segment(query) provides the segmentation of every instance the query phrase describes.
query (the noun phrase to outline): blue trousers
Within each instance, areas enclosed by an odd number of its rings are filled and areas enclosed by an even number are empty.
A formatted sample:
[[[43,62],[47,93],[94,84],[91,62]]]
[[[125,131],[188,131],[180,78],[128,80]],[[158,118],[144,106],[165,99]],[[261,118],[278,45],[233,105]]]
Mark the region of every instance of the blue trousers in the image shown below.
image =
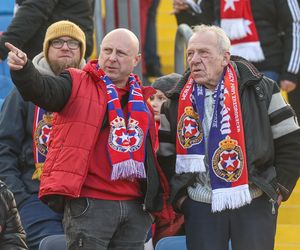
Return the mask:
[[[187,240],[187,248],[190,250],[228,250],[228,241],[231,240],[232,250],[273,250],[276,227],[278,205],[272,203],[266,195],[262,195],[262,196],[252,200],[251,204],[232,210],[226,210],[221,212],[213,213],[211,211],[211,204],[194,201],[188,198],[183,203],[182,208],[185,218],[185,228]]]
[[[19,210],[21,221],[25,231],[26,235],[27,244],[30,250],[37,250],[39,246],[40,241],[45,237],[51,235],[62,234],[64,233],[62,223],[62,214],[58,214],[53,211],[46,205],[39,200],[37,194],[33,194],[29,199],[25,201],[25,203]]]

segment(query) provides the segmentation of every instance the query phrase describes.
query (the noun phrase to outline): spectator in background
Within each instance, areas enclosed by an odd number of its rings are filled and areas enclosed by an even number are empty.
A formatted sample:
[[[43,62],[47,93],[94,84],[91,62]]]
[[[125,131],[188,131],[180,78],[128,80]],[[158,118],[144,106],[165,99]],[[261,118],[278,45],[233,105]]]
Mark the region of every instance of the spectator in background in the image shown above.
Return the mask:
[[[296,115],[298,119],[298,122],[300,122],[300,87],[299,85],[300,81],[300,77],[299,75],[298,82],[296,89],[293,91],[289,92],[288,97],[288,101],[291,105],[295,111]]]
[[[6,45],[10,50],[8,60],[13,80],[23,97],[34,102],[44,108],[55,112],[54,122],[49,143],[49,150],[42,174],[39,197],[56,211],[64,211],[64,226],[68,249],[81,248],[86,250],[105,249],[142,249],[153,220],[151,213],[159,212],[164,208],[165,216],[169,216],[166,201],[169,186],[157,162],[154,150],[155,140],[155,132],[153,112],[147,100],[155,91],[150,87],[143,87],[137,75],[131,73],[140,61],[139,42],[136,36],[128,29],[120,28],[110,32],[102,39],[99,59],[91,61],[81,70],[69,69],[55,77],[43,76],[36,71],[25,53],[8,43]]]
[[[298,75],[298,79],[297,84],[298,82],[296,89],[293,91],[289,92],[288,96],[288,100],[290,104],[291,104],[295,111],[298,119],[298,123],[300,120],[300,85],[299,87],[300,81],[300,72]],[[299,11],[295,13],[298,13],[298,22],[300,22],[300,16],[299,18],[300,9]],[[300,6],[300,0],[298,0],[298,6]],[[300,36],[298,31],[298,37]],[[295,35],[297,35],[296,33]]]
[[[189,69],[173,90],[168,93],[168,100],[162,105],[159,138],[165,138],[157,153],[159,162],[162,168],[174,168],[171,180],[171,192],[170,199],[176,211],[181,211],[184,215],[188,250],[196,250],[227,249],[230,238],[233,249],[254,250],[273,250],[275,237],[278,208],[282,200],[287,200],[291,194],[299,177],[300,149],[300,129],[296,121],[291,108],[284,100],[276,83],[262,74],[244,58],[230,56],[230,41],[223,30],[216,26],[199,25],[195,27],[186,50]]]
[[[0,183],[0,250],[26,250],[28,249],[25,242],[25,232],[22,226],[14,197],[12,193],[1,180]]]
[[[236,1],[214,0],[201,0],[200,5],[202,12],[202,21],[207,24],[218,23],[225,31],[231,41],[231,54],[242,56],[254,64],[258,70],[264,73],[264,75],[278,82],[282,90],[289,92],[294,90],[298,81],[298,77],[300,70],[300,37],[299,33],[300,27],[300,21],[299,16],[300,10],[298,0],[261,1],[260,0]]]
[[[152,83],[152,87],[156,90],[156,93],[151,96],[150,99],[151,106],[153,107],[154,112],[154,116],[157,132],[160,124],[160,110],[163,103],[167,100],[166,93],[172,89],[176,84],[182,75],[176,73],[172,73],[158,78]],[[158,144],[158,139],[157,142]]]
[[[300,104],[299,100],[300,92],[298,87],[295,93],[294,90],[300,81],[300,37],[299,33],[300,27],[299,9],[300,4],[299,0],[286,0],[275,1],[271,3],[257,0],[239,1],[211,0],[206,0],[194,1],[200,8],[200,12],[197,7],[192,8],[187,2],[191,3],[193,1],[179,0],[173,0],[174,4],[174,10],[179,23],[188,23],[190,26],[202,23],[211,24],[217,24],[223,28],[231,40],[232,44],[231,54],[242,56],[250,61],[266,76],[278,82],[282,90],[287,91],[290,103],[296,111],[298,118],[300,114]]]
[[[48,235],[63,234],[62,215],[54,212],[37,198],[40,184],[40,177],[48,150],[47,144],[52,125],[53,113],[38,107],[32,103],[24,101],[15,87],[5,100],[0,117],[0,179],[6,182],[9,187],[16,197],[17,205],[20,212],[21,220],[27,235],[27,242],[31,250],[38,249],[40,240]],[[34,57],[33,64],[40,73],[47,76],[52,76],[60,74],[63,70],[69,67],[81,68],[86,64],[83,58],[86,49],[85,36],[82,30],[74,23],[67,21],[60,21],[53,24],[48,28],[44,40],[43,47],[43,52]]]
[[[199,7],[201,0],[173,0],[173,13],[174,13],[176,17],[177,23],[179,25],[184,23],[192,27],[193,26],[198,25],[202,23],[202,17],[200,7]]]
[[[151,5],[149,9],[148,10],[148,15],[145,38],[145,43],[143,51],[145,60],[146,73],[146,77],[158,77],[162,76],[160,58],[157,51],[157,28],[156,21],[157,11],[160,1],[161,0],[153,0]]]
[[[94,0],[46,0],[17,0],[19,7],[17,12],[8,28],[0,37],[0,60],[6,59],[9,50],[5,46],[5,42],[10,42],[24,51],[31,60],[32,58],[42,51],[43,41],[47,29],[51,24],[60,20],[68,20],[77,24],[84,32],[86,36],[86,40],[87,48],[84,57],[88,57],[91,55],[93,47],[93,28]]]
[[[141,55],[141,65],[143,78],[143,82],[144,86],[151,84],[149,77],[162,75],[160,70],[161,66],[160,63],[160,59],[157,53],[156,23],[156,19],[157,9],[159,4],[159,0],[144,0],[139,2],[139,14],[140,20],[139,25],[140,25]],[[118,14],[119,8],[118,3],[119,5],[119,0],[114,0],[114,17],[115,27],[124,27],[124,25],[121,21]],[[128,20],[129,30],[132,21]],[[128,9],[130,6],[128,3]],[[130,12],[129,8],[127,11]]]
[[[157,78],[151,86],[158,91],[150,97],[150,102],[154,110],[154,116],[156,123],[156,128],[158,131],[160,124],[160,112],[162,104],[168,99],[166,96],[168,92],[172,90],[176,86],[180,79],[181,79],[182,75],[176,73],[173,73]],[[175,212],[173,217],[167,219],[159,218],[155,221],[154,232],[152,236],[152,240],[154,247],[161,238],[169,236],[180,235],[184,235],[184,219],[183,215]],[[162,169],[169,181],[174,171],[171,166],[165,165]],[[164,138],[160,138],[160,143],[164,143]],[[157,147],[158,150],[158,144]]]

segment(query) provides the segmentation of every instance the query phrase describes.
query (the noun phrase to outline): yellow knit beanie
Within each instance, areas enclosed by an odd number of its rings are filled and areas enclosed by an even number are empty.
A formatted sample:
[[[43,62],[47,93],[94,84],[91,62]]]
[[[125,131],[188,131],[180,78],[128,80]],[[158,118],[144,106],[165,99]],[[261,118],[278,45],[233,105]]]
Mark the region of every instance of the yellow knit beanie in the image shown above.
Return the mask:
[[[60,21],[56,22],[49,26],[46,32],[44,41],[43,45],[43,49],[44,55],[47,61],[48,61],[48,56],[49,42],[52,40],[62,36],[68,36],[81,42],[81,59],[83,59],[85,54],[86,48],[86,44],[85,35],[84,33],[79,26],[72,22],[65,20],[62,21]]]

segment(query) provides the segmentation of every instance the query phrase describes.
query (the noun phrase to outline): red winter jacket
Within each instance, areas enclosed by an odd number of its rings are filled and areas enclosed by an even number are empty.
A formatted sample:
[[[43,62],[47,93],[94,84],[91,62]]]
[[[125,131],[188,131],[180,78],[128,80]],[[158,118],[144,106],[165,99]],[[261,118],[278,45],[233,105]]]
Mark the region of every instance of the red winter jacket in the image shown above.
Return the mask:
[[[53,126],[50,139],[47,157],[41,178],[39,197],[44,201],[48,202],[53,195],[61,195],[69,197],[79,197],[81,189],[87,175],[92,150],[99,135],[105,114],[107,105],[106,94],[106,87],[102,84],[96,84],[100,76],[96,68],[97,61],[92,61],[82,70],[72,69],[68,69],[72,79],[72,90],[71,95],[67,103],[62,110],[54,115]],[[154,152],[155,139],[155,122],[152,114],[150,123],[149,136],[146,145],[146,158],[145,163],[147,174],[147,186],[145,196],[145,206],[150,211],[158,211],[162,209],[163,204],[163,200],[166,200],[169,190],[169,186],[165,177],[157,162]],[[153,88],[149,87],[142,87],[145,102],[154,92]],[[151,113],[153,113],[152,107],[147,104]]]

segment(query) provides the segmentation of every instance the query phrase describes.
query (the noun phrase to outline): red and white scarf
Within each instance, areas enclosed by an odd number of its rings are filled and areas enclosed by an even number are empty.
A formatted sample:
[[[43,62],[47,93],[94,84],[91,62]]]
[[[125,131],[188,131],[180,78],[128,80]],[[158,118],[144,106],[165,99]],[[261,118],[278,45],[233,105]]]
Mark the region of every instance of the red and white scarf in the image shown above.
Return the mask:
[[[145,148],[146,138],[149,128],[149,124],[150,120],[149,115],[149,111],[144,100],[138,77],[132,74],[129,77],[128,81],[130,88],[128,103],[128,123],[124,116],[118,96],[118,93],[115,86],[104,72],[99,69],[101,74],[100,83],[105,83],[107,91],[107,101],[108,116],[110,127],[110,132],[108,142],[108,153],[112,166],[111,180],[125,179],[132,180],[136,178],[146,178],[146,174],[144,165],[145,157]]]
[[[179,101],[176,146],[177,159],[176,160],[176,173],[178,174],[191,172],[198,173],[206,171],[204,160],[205,154],[205,145],[207,145],[208,166],[212,190],[212,212],[221,211],[228,208],[232,209],[240,207],[251,202],[251,198],[248,185],[248,178],[243,123],[238,92],[238,86],[235,72],[232,66],[229,64],[226,69],[223,78],[217,86],[215,97],[215,106],[207,144],[205,138],[202,126],[204,115],[204,109],[205,87],[195,83],[191,76],[181,92]]]
[[[225,31],[231,41],[231,54],[241,56],[248,60],[252,62],[258,62],[264,60],[264,56],[259,39],[256,28],[252,13],[251,7],[250,0],[220,0],[220,24],[221,28]]]

